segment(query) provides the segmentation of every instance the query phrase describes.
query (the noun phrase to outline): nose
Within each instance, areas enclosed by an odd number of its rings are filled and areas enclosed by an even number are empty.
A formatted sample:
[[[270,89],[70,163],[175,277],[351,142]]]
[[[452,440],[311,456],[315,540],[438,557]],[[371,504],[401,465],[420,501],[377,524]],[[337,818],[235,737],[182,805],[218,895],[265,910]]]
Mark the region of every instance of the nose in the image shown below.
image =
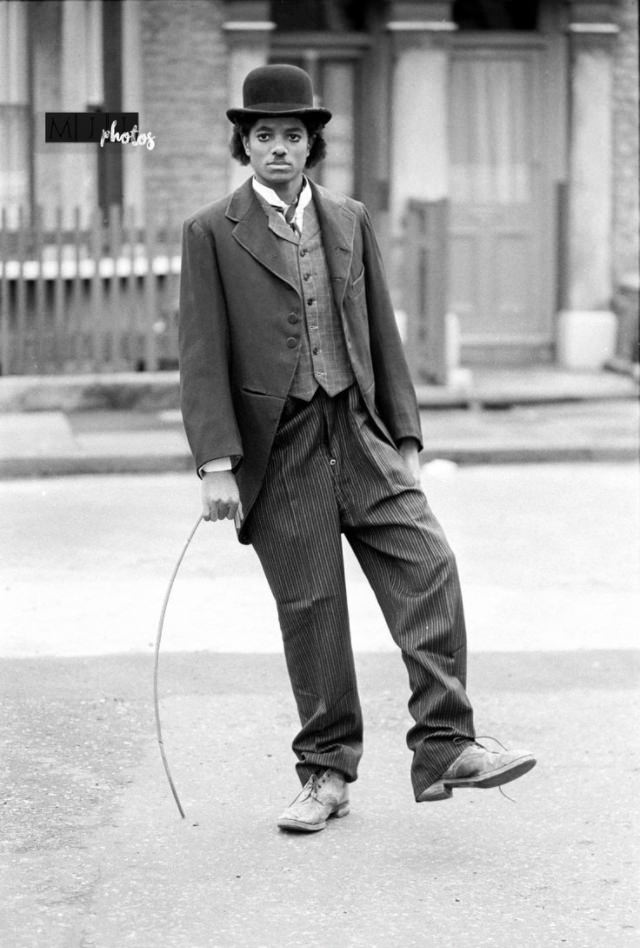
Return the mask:
[[[284,142],[282,140],[274,142],[273,148],[273,153],[278,155],[282,155],[286,153],[286,147]]]

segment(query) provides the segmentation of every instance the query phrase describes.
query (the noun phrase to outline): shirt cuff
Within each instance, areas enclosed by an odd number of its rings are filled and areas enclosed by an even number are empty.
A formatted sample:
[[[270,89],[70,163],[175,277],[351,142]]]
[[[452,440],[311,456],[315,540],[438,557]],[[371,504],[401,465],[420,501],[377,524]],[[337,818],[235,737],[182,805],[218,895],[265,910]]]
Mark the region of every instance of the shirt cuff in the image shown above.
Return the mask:
[[[231,471],[233,467],[231,457],[222,457],[217,459],[209,460],[199,468],[198,472],[201,477],[206,473],[211,473],[225,471]]]

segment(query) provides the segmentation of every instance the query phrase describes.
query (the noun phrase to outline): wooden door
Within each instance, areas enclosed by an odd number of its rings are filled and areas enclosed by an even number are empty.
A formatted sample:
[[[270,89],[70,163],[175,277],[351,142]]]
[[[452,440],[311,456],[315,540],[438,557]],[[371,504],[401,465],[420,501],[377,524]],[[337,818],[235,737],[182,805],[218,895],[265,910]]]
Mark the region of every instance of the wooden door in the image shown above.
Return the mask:
[[[553,285],[550,224],[550,177],[547,165],[541,78],[544,46],[538,37],[512,43],[487,39],[453,46],[451,60],[450,138],[451,179],[450,256],[450,307],[460,320],[464,362],[507,363],[546,361],[552,352]]]

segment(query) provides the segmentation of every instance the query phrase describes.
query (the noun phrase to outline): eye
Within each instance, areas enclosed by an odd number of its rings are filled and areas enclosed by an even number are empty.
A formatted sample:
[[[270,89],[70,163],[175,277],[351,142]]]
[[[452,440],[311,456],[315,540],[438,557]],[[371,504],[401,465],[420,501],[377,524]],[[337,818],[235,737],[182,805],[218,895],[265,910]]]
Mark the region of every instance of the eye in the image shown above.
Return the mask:
[[[256,136],[259,142],[264,142],[268,141],[269,137],[269,133],[265,132],[259,132]]]
[[[293,133],[289,135],[290,140],[294,143],[298,143],[301,139],[301,134],[299,133]]]

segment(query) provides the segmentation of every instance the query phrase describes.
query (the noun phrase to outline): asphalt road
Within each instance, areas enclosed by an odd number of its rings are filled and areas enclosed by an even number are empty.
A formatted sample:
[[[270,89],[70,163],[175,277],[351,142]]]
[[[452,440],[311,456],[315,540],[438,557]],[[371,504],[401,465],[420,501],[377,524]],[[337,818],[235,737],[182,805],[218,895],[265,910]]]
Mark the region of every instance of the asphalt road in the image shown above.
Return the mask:
[[[457,467],[449,462],[434,462],[423,469],[423,487],[457,554],[464,589],[471,650],[541,650],[636,647],[640,567],[638,471],[634,464],[552,464]],[[153,476],[98,476],[0,481],[0,542],[7,555],[1,568],[0,603],[4,625],[0,656],[77,655],[148,651],[155,637],[158,614],[173,565],[199,513],[199,484],[194,474],[164,474]],[[238,545],[232,524],[201,525],[185,560],[173,593],[163,646],[167,650],[208,649],[245,652],[277,652],[281,646],[274,605],[253,549]],[[395,650],[375,601],[349,550],[346,555],[355,648],[364,651]]]
[[[188,819],[181,821],[166,786],[154,737],[151,698],[152,646],[160,603],[173,563],[198,512],[197,485],[191,476],[80,478],[0,483],[3,560],[0,683],[3,696],[0,944],[5,948],[273,948],[330,944],[377,948],[449,946],[637,946],[638,836],[638,508],[637,473],[633,465],[592,465],[460,468],[436,464],[425,471],[425,488],[457,552],[466,594],[471,649],[468,680],[479,732],[537,752],[539,767],[507,790],[514,803],[494,791],[457,792],[450,802],[416,806],[410,793],[405,674],[352,560],[348,558],[354,637],[365,718],[365,754],[360,779],[352,789],[352,814],[311,839],[281,834],[274,819],[296,791],[289,743],[296,724],[272,612],[253,552],[237,545],[231,526],[201,526],[180,575],[167,619],[161,677],[165,745]]]

